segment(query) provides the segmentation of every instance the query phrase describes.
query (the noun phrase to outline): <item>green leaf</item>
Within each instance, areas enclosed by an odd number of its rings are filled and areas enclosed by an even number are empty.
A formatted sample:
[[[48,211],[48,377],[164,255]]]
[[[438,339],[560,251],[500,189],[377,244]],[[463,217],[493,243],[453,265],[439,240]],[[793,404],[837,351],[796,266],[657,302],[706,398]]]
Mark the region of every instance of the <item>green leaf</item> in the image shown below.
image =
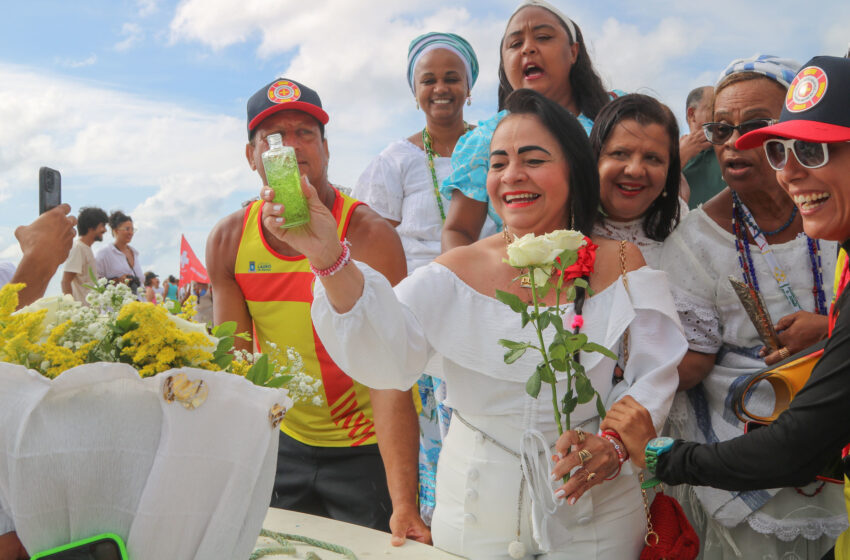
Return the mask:
[[[587,336],[583,333],[572,335],[568,335],[565,341],[565,345],[567,352],[571,355],[580,350],[587,342]]]
[[[560,341],[553,341],[550,345],[548,349],[549,355],[552,360],[563,360],[566,358],[567,354],[566,350],[563,345]]]
[[[595,352],[599,353],[616,361],[618,358],[618,356],[606,347],[592,342],[588,342],[583,346],[582,350],[586,352]]]
[[[600,419],[604,419],[606,415],[606,411],[602,402],[601,398],[597,393],[596,405],[597,411],[600,417]]]
[[[586,289],[588,288],[588,282],[583,278],[576,278],[574,281],[574,286],[579,287]]]
[[[228,353],[215,357],[213,361],[223,370],[227,369],[231,364],[233,360],[233,356]]]
[[[554,359],[550,361],[551,367],[557,371],[566,372],[568,368],[568,361],[564,359]]]
[[[547,383],[555,383],[555,378],[549,367],[547,367],[545,363],[540,363],[537,367],[535,375],[538,375],[541,381]]]
[[[536,294],[539,301],[545,298],[553,285],[548,282],[542,286],[536,288]]]
[[[220,324],[214,327],[212,331],[212,335],[219,338],[234,336],[236,332],[237,324],[235,321],[228,321]]]
[[[120,330],[119,333],[122,334],[138,328],[140,325],[129,317],[125,317],[116,321],[115,324]]]
[[[262,385],[267,381],[270,376],[269,368],[268,355],[263,353],[254,363],[246,374],[246,378],[253,383],[257,385]]]
[[[575,409],[578,403],[577,399],[572,395],[572,391],[569,391],[562,400],[562,412],[567,415],[570,415]]]
[[[293,377],[292,375],[282,375],[273,377],[266,381],[264,385],[265,387],[274,388],[279,388],[289,382]]]
[[[584,374],[576,374],[574,377],[575,385],[578,401],[581,404],[590,402],[596,393],[588,377]]]
[[[570,285],[567,290],[567,295],[566,293],[567,301],[574,301],[576,296],[576,292],[575,287],[574,285]]]
[[[497,342],[501,345],[509,349],[529,348],[531,344],[524,342],[516,342],[505,339],[501,339]]]
[[[226,337],[220,338],[213,356],[218,356],[222,355],[231,351],[233,347],[234,337]]]
[[[544,330],[549,326],[551,319],[549,312],[543,311],[539,316],[537,320],[537,324],[540,331]]]
[[[518,360],[526,351],[528,347],[523,347],[521,348],[511,349],[507,351],[504,355],[504,360],[506,364],[511,364]]]
[[[563,325],[563,321],[561,316],[556,312],[558,311],[553,311],[550,315],[550,320],[551,324],[555,327],[556,331],[560,333],[564,333],[565,331]]]
[[[500,290],[496,290],[496,299],[510,307],[514,312],[520,313],[528,308],[527,306],[517,295]]]
[[[536,370],[535,373],[530,376],[526,384],[526,392],[533,398],[537,398],[540,391],[541,385],[541,378],[538,372]]]
[[[576,262],[578,258],[578,252],[574,250],[567,249],[561,253],[558,258],[560,261],[560,265],[559,267],[562,271]],[[556,265],[557,267],[557,260]]]
[[[528,309],[523,309],[521,313],[522,323],[521,325],[523,329],[528,323],[529,323],[531,319],[530,315],[527,310]]]

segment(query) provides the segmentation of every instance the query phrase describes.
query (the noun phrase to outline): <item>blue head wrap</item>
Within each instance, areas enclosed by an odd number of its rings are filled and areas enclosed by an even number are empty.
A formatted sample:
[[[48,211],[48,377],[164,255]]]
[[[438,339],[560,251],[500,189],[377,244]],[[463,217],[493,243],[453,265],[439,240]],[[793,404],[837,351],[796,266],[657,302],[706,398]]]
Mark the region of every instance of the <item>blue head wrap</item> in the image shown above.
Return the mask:
[[[787,89],[790,85],[800,67],[799,63],[791,59],[782,58],[772,55],[761,55],[757,54],[748,58],[738,59],[733,61],[723,70],[718,78],[718,85],[729,75],[741,73],[757,73],[775,81]]]
[[[435,49],[446,49],[457,55],[463,63],[466,71],[467,83],[470,91],[478,78],[479,67],[477,57],[471,45],[463,38],[455,34],[449,33],[429,32],[414,39],[410,44],[408,54],[407,78],[411,89],[415,94],[414,79],[414,69],[420,58],[426,53]]]

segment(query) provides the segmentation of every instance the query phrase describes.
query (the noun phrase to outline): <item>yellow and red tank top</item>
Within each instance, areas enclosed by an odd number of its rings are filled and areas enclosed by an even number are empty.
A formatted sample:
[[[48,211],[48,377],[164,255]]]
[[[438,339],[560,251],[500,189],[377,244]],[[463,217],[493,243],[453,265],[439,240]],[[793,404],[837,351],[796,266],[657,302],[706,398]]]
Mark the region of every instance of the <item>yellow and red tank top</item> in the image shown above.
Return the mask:
[[[290,257],[279,254],[270,247],[262,232],[261,219],[262,201],[256,201],[246,208],[235,268],[235,278],[243,293],[253,322],[255,338],[263,352],[270,341],[282,349],[290,345],[302,355],[305,373],[322,380],[325,404],[319,407],[309,403],[298,403],[286,414],[280,428],[283,432],[304,444],[321,447],[350,447],[376,443],[376,439],[369,390],[349,377],[331,359],[312,325],[311,310],[315,277],[310,271],[308,260],[302,256]],[[337,191],[332,213],[338,224],[337,232],[340,239],[345,238],[353,210],[362,203]]]

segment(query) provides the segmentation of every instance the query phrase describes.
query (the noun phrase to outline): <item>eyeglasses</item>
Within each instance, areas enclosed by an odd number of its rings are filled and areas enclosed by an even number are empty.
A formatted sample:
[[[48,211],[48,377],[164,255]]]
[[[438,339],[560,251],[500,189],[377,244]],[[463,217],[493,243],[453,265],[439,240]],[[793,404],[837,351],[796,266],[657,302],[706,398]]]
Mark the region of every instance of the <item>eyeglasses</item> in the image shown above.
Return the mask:
[[[742,136],[748,132],[776,124],[777,120],[766,118],[748,120],[735,126],[726,123],[714,122],[707,122],[702,125],[707,140],[712,144],[721,145],[727,142],[736,129]]]
[[[829,144],[812,142],[795,139],[785,139],[773,138],[765,141],[764,146],[768,162],[774,170],[780,171],[786,166],[789,150],[793,152],[798,162],[804,167],[811,169],[816,169],[825,166],[829,160]]]
[[[132,226],[128,226],[126,227],[119,228],[115,231],[130,233],[135,233],[139,231]]]

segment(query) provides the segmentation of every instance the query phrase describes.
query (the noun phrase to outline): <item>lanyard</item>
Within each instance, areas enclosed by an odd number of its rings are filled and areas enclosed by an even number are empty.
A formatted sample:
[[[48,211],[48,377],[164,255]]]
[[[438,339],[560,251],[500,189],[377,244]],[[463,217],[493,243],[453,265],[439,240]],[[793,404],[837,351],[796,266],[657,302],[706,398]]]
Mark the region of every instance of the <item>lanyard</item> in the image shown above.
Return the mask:
[[[780,289],[795,311],[803,311],[798,300],[791,287],[786,274],[776,259],[774,254],[763,233],[756,223],[751,213],[744,203],[738,198],[737,194],[733,191],[732,195],[739,208],[741,209],[743,217],[749,231],[771,270],[776,281]],[[746,244],[746,238],[742,241]]]

